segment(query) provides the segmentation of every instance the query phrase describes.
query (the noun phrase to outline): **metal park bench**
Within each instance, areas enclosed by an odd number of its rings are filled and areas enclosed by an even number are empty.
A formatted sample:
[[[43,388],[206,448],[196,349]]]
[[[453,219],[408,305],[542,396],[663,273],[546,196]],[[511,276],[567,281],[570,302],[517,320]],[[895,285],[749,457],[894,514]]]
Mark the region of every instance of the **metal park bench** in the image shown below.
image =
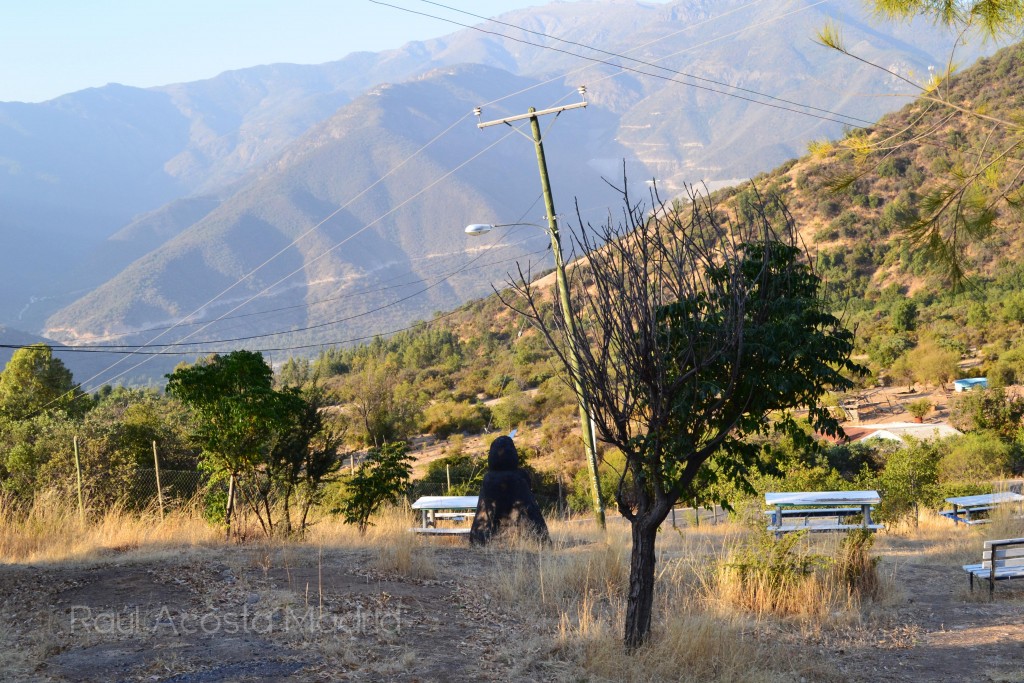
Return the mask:
[[[1012,492],[1000,492],[997,493],[946,498],[946,502],[951,504],[954,509],[940,512],[939,514],[952,520],[957,524],[962,523],[970,525],[987,523],[991,521],[986,515],[1001,505],[1017,503],[1019,512],[1024,495]]]
[[[421,511],[421,526],[411,529],[414,533],[433,535],[463,535],[470,533],[470,526],[438,526],[437,521],[442,520],[448,522],[464,522],[474,518],[478,502],[478,496],[425,496],[418,499],[412,504],[411,509]]]
[[[872,523],[871,516],[872,507],[881,501],[877,491],[864,491],[790,492],[765,494],[766,504],[774,509],[765,512],[770,516],[768,530],[779,536],[784,533],[806,530],[818,532],[843,531],[862,528],[874,531],[884,529],[884,525]],[[810,519],[835,518],[835,523],[811,523]],[[860,517],[858,523],[845,523],[844,519],[854,516]],[[786,521],[795,519],[803,519],[802,524],[787,524]]]
[[[973,592],[975,578],[988,581],[990,600],[994,595],[995,581],[1024,578],[1024,538],[1009,539],[985,541],[982,555],[982,562],[978,564],[963,565],[963,569],[969,574],[970,587]]]

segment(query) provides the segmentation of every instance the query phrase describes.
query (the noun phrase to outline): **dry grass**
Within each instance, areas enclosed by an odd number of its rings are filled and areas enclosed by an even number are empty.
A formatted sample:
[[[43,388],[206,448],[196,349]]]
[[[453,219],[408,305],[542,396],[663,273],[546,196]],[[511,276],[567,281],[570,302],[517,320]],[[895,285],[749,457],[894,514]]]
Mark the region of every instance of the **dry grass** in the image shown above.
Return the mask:
[[[552,545],[540,546],[534,538],[512,535],[479,551],[452,550],[466,547],[466,538],[420,538],[408,532],[414,521],[409,511],[396,507],[377,516],[365,535],[329,516],[317,520],[304,540],[284,539],[225,545],[222,530],[205,522],[194,510],[177,511],[161,521],[158,514],[114,510],[83,525],[74,506],[42,495],[29,510],[19,511],[0,499],[0,558],[9,563],[76,562],[128,555],[153,557],[198,547],[216,548],[239,578],[254,568],[285,570],[291,588],[291,570],[329,560],[408,580],[455,579],[466,594],[479,592],[487,603],[528,626],[506,645],[502,655],[522,668],[520,677],[549,680],[684,681],[829,681],[837,676],[828,661],[799,654],[825,631],[859,627],[867,601],[881,610],[895,598],[892,558],[879,571],[864,553],[843,554],[838,535],[808,535],[793,546],[797,556],[831,558],[820,570],[784,575],[741,569],[760,543],[749,527],[733,522],[660,533],[654,628],[649,646],[631,656],[623,656],[622,639],[629,566],[630,528],[618,519],[602,534],[589,522],[551,521]],[[948,519],[925,514],[919,526],[877,536],[877,553],[889,558],[913,555],[918,562],[947,566],[978,560],[983,539],[1024,535],[1024,523],[1001,514],[988,525],[954,527]],[[285,591],[263,593],[260,604],[267,609],[297,601],[307,605],[323,598],[314,580],[304,598]],[[388,676],[413,666],[425,654],[406,649],[397,654],[399,664],[380,664],[379,675]],[[353,644],[318,643],[325,655],[345,662],[357,656]],[[0,656],[1,669],[20,670],[29,665],[10,652]],[[858,590],[851,588],[850,575],[868,577]]]
[[[381,571],[413,579],[434,579],[438,572],[434,560],[434,547],[429,541],[409,532],[413,520],[411,515],[399,508],[392,508],[379,515],[375,524],[368,532],[364,540],[369,541],[376,550],[375,567]]]
[[[642,681],[788,681],[805,677],[811,680],[830,680],[830,671],[794,654],[791,648],[767,642],[760,636],[764,619],[781,614],[833,619],[839,613],[845,621],[857,620],[859,603],[844,582],[807,581],[787,586],[774,597],[789,609],[765,609],[765,605],[743,605],[738,596],[727,593],[738,588],[723,569],[735,547],[750,535],[746,529],[738,525],[725,524],[675,532],[668,530],[659,537],[659,557],[654,627],[651,643],[633,656],[623,656],[622,641],[629,567],[630,534],[626,525],[612,525],[604,536],[586,525],[556,524],[552,526],[553,548],[541,549],[527,540],[515,539],[488,550],[494,561],[485,587],[501,605],[538,623],[557,624],[558,640],[555,657],[573,663],[577,670],[553,678],[578,681],[581,672],[599,680]]]
[[[8,499],[0,497],[0,563],[54,563],[92,560],[105,554],[137,550],[148,553],[157,553],[185,547],[216,543],[223,533],[206,522],[195,507],[169,511],[162,520],[157,511],[129,511],[121,507],[111,508],[96,518],[83,522],[75,505],[51,492],[44,492],[39,495],[27,509],[19,509]]]
[[[646,647],[630,656],[623,654],[621,620],[586,621],[575,627],[565,620],[559,630],[563,653],[578,662],[586,672],[597,679],[634,682],[667,680],[693,682],[743,681],[753,683],[769,683],[799,680],[827,681],[832,679],[831,672],[792,654],[788,649],[773,645],[758,638],[753,623],[736,615],[715,615],[677,606],[655,625],[653,637]]]

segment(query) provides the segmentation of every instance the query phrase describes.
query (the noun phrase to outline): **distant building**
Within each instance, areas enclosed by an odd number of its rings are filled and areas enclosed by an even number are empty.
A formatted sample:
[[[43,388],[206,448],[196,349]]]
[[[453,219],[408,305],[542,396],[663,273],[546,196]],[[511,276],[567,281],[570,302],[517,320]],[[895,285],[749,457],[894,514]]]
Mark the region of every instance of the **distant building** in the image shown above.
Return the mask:
[[[988,382],[986,377],[977,377],[975,378],[971,378],[956,380],[954,382],[954,390],[957,392],[961,392],[976,389],[988,389]]]
[[[868,441],[872,439],[881,439],[902,442],[908,436],[920,441],[933,441],[963,434],[960,431],[945,423],[921,423],[893,422],[876,424],[861,424],[844,427],[847,443]]]

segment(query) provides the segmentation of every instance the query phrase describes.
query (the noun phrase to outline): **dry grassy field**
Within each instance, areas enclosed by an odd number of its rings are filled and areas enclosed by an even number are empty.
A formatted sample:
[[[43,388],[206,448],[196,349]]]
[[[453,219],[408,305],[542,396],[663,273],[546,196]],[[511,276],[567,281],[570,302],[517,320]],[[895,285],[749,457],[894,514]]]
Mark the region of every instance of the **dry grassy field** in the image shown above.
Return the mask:
[[[626,657],[620,641],[628,567],[628,527],[617,519],[603,536],[586,520],[553,522],[553,546],[539,547],[528,539],[509,538],[486,549],[472,549],[461,539],[423,539],[408,533],[413,518],[401,510],[390,511],[362,538],[351,528],[324,519],[304,541],[268,542],[257,538],[229,543],[194,512],[180,511],[165,517],[112,512],[84,527],[73,510],[43,498],[27,517],[3,508],[0,532],[0,681],[149,681],[187,683],[242,681],[837,681],[1024,681],[1024,585],[1000,584],[991,603],[985,589],[971,593],[960,564],[978,560],[983,539],[1024,536],[1019,522],[1003,518],[971,529],[929,516],[918,527],[879,534],[869,552],[876,562],[845,558],[839,537],[824,534],[800,539],[784,552],[741,521],[661,532],[654,639],[642,652]],[[779,571],[792,562],[807,563],[808,573]]]

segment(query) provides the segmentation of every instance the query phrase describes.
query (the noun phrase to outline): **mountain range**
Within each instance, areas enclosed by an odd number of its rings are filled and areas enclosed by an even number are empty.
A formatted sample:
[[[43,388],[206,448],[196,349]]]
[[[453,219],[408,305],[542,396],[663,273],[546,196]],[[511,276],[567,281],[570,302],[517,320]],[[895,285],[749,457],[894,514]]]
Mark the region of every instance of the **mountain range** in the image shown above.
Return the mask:
[[[893,73],[912,77],[946,61],[953,38],[926,24],[875,24],[859,6],[804,1],[683,0],[656,5],[626,0],[582,0],[511,12],[493,23],[380,53],[355,53],[323,66],[271,65],[229,72],[209,80],[143,89],[110,84],[36,104],[0,103],[0,230],[7,246],[0,255],[0,324],[74,344],[192,343],[168,349],[188,354],[246,346],[285,356],[387,332],[487,292],[521,262],[535,270],[551,267],[544,232],[528,225],[509,226],[475,241],[460,230],[468,222],[540,224],[544,219],[532,143],[511,127],[476,129],[475,106],[485,121],[580,100],[575,87],[586,83],[588,108],[542,119],[556,205],[562,215],[603,222],[617,202],[609,183],[656,178],[663,196],[674,196],[688,181],[724,184],[756,174],[801,153],[809,140],[839,135],[846,126],[866,124],[906,101],[906,86]],[[815,32],[830,20],[840,26],[847,45],[884,69],[869,67],[815,43]],[[166,362],[141,365],[120,380],[157,376],[181,356],[168,356]],[[982,51],[971,47],[958,56],[968,62]]]

